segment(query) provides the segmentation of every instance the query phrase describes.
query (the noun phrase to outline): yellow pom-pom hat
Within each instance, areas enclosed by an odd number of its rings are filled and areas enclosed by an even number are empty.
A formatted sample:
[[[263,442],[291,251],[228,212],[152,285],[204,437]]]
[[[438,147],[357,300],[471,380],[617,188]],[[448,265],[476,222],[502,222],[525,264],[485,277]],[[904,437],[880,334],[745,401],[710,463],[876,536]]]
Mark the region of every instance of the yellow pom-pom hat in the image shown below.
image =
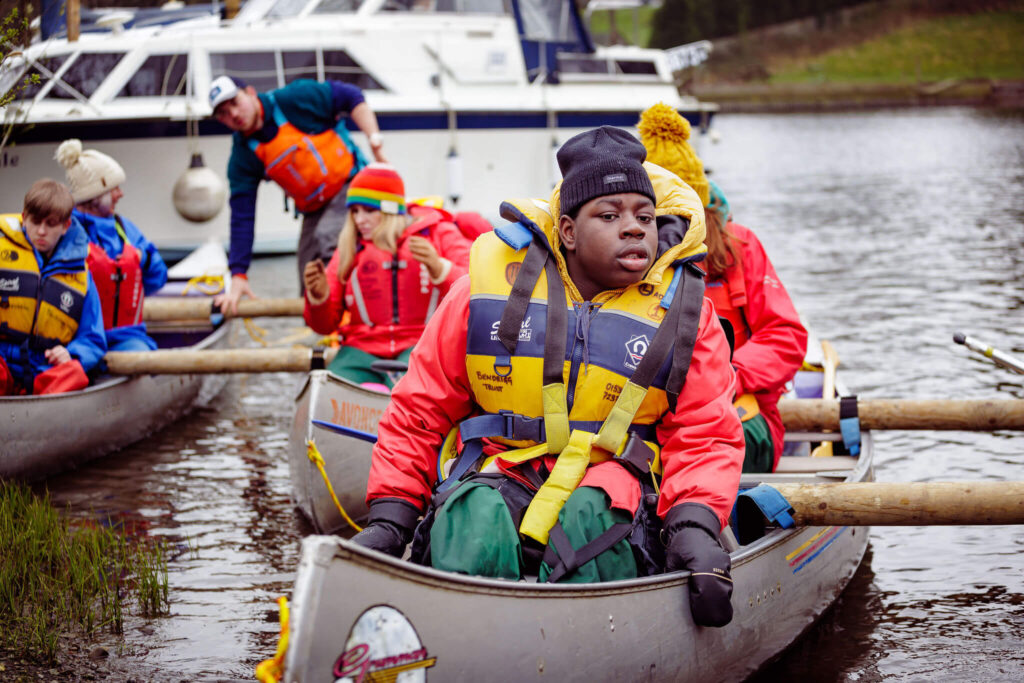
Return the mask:
[[[663,103],[658,103],[648,108],[642,113],[638,128],[642,143],[647,150],[647,160],[674,173],[694,189],[705,206],[709,203],[709,184],[704,172],[703,165],[688,141],[691,131],[691,126],[675,109]]]

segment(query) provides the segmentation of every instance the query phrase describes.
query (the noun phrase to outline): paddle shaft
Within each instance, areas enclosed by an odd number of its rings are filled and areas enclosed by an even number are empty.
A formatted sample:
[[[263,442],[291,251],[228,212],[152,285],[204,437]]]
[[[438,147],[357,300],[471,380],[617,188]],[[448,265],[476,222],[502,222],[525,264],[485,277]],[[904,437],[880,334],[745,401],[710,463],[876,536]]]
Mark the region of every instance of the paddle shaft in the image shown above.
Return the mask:
[[[978,353],[993,361],[996,365],[1020,374],[1024,374],[1024,361],[1016,358],[997,349],[978,339],[960,333],[954,334],[954,341],[965,346],[969,349]]]
[[[145,300],[143,311],[143,320],[147,322],[156,322],[178,320],[205,319],[216,312],[232,318],[233,315],[213,306],[211,298],[203,297],[150,297]],[[258,299],[243,299],[238,302],[238,313],[236,317],[302,317],[304,306],[303,298],[260,298]]]
[[[827,525],[880,526],[1024,524],[1024,482],[985,482],[920,482],[906,483],[876,482],[820,484],[772,484],[795,509],[794,520],[798,525],[822,526]]]
[[[994,430],[1024,430],[1024,400],[1012,399],[990,400],[933,400],[865,399],[858,401],[858,412],[861,428],[869,429],[989,431]],[[792,431],[839,430],[839,401],[816,399],[783,399],[778,404],[785,428]]]
[[[164,350],[137,352],[108,352],[105,357],[110,373],[120,375],[159,374],[259,373],[266,372],[305,372],[327,366],[337,353],[337,349],[285,348],[269,348],[265,349],[193,350]]]

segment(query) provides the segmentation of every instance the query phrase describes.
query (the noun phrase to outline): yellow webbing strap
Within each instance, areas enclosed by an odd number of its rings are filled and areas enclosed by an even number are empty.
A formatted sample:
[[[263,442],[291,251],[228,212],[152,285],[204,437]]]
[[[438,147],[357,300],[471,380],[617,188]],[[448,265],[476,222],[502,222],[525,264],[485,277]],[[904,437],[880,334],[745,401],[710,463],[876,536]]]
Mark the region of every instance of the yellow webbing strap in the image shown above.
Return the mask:
[[[745,422],[760,414],[759,410],[759,406],[753,394],[746,393],[742,395],[735,400],[733,404],[740,418],[741,422]]]
[[[547,544],[549,532],[557,520],[558,514],[571,493],[577,488],[590,462],[594,433],[574,429],[570,435],[568,445],[561,451],[549,476],[537,492],[524,514],[519,532],[534,539],[543,544]]]
[[[552,454],[560,453],[569,442],[570,432],[565,384],[560,382],[544,386],[542,390],[542,400],[546,437],[548,446],[547,453]]]
[[[448,471],[447,468],[448,463],[457,459],[459,454],[457,448],[457,438],[459,431],[457,426],[451,429],[445,439],[439,451],[438,468],[438,483],[447,478]]]
[[[283,596],[276,599],[279,606],[279,617],[281,628],[276,652],[273,658],[265,660],[256,666],[255,677],[260,683],[277,683],[283,678],[283,662],[287,651],[289,630],[289,610],[287,598]]]
[[[312,439],[307,441],[307,455],[312,462],[316,465],[321,474],[330,495],[343,519],[357,532],[362,531],[362,527],[356,524],[349,516],[342,506],[336,495],[325,470],[324,461],[322,456]]]
[[[625,443],[628,436],[628,430],[646,395],[648,389],[628,380],[602,425],[594,442],[595,445],[611,453],[616,453],[620,451]]]
[[[189,290],[193,287],[203,294],[210,296],[218,294],[225,289],[223,276],[217,275],[199,275],[189,279],[182,291],[182,296],[188,295]]]

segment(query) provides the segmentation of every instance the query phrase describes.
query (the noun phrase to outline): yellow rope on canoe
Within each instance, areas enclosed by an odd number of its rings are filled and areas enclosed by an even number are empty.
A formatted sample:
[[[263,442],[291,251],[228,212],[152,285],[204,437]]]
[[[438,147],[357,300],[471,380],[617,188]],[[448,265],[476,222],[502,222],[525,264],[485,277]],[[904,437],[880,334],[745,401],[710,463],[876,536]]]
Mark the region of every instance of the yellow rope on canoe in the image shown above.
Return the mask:
[[[218,294],[224,290],[224,280],[223,276],[217,275],[201,275],[192,277],[188,280],[182,292],[182,296],[186,296],[189,291],[193,287],[203,294],[210,296]]]
[[[307,455],[312,462],[314,462],[319,470],[330,495],[343,519],[358,533],[363,529],[353,521],[344,509],[335,493],[325,470],[324,461],[322,456],[312,439],[307,441]]]
[[[261,683],[277,683],[283,678],[283,662],[287,651],[289,630],[289,610],[287,598],[283,596],[278,598],[277,602],[279,606],[279,617],[281,628],[276,652],[274,657],[258,664],[255,670],[255,678]]]
[[[269,343],[266,338],[267,330],[254,323],[251,318],[243,318],[244,325],[251,338],[258,343],[265,347],[269,346]]]

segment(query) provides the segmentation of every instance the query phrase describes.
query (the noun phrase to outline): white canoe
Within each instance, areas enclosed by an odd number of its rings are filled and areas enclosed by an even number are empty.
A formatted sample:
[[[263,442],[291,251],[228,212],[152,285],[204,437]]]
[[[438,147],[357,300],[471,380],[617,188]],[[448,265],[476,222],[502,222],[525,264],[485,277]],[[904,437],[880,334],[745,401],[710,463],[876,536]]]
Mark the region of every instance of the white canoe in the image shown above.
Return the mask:
[[[180,418],[198,404],[212,399],[226,383],[226,375],[141,375],[130,377],[101,376],[84,390],[53,395],[0,397],[0,424],[4,425],[0,445],[0,478],[39,479],[76,467],[87,461],[115,451],[140,440]],[[207,244],[170,269],[168,283],[156,296],[200,295],[204,288],[209,292],[215,281],[226,272],[226,260],[222,246]],[[210,349],[228,347],[232,322],[196,320],[171,323],[150,323],[146,327],[161,348]]]

